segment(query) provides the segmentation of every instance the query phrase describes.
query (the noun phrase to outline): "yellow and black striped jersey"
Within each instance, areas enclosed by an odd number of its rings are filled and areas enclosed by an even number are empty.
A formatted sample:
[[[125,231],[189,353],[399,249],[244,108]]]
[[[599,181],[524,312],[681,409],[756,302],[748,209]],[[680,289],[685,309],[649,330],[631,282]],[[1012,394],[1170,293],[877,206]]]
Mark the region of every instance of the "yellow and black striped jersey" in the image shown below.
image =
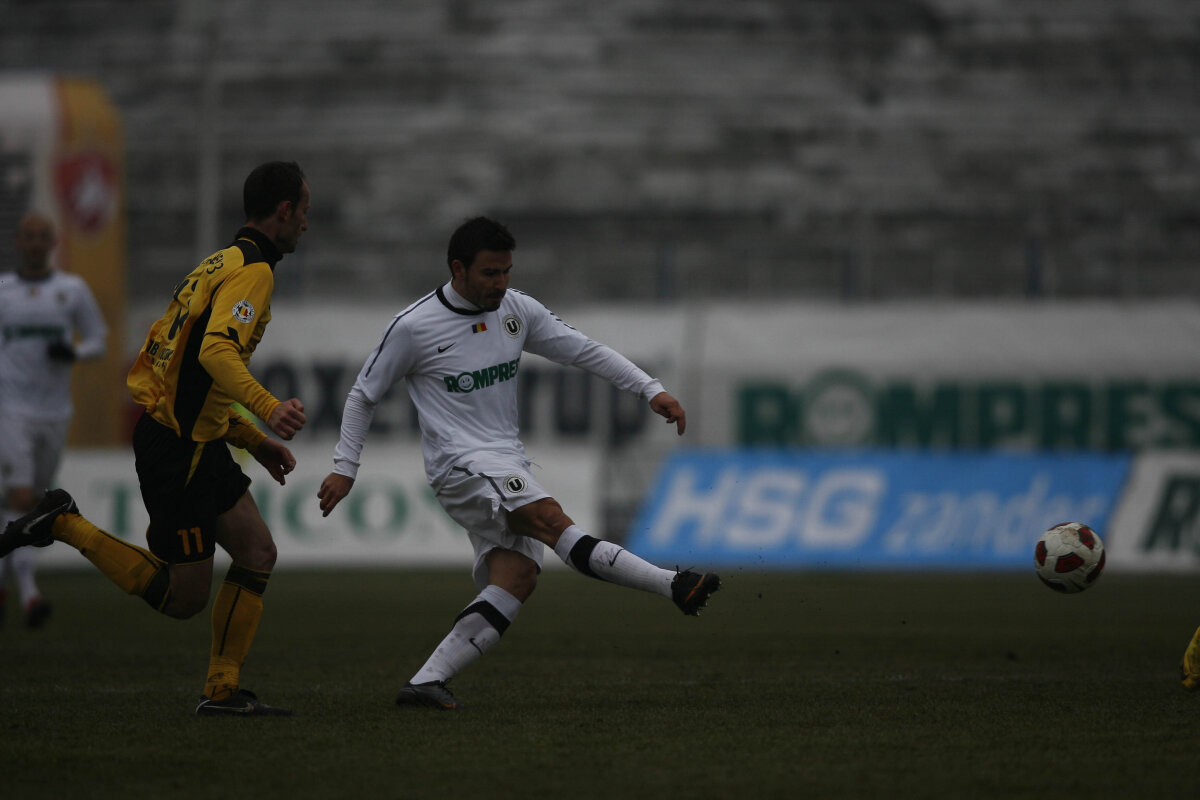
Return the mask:
[[[148,410],[154,419],[183,436],[202,443],[227,436],[237,446],[252,447],[265,437],[251,425],[236,424],[230,429],[231,405],[236,401],[262,419],[267,419],[279,402],[251,376],[247,365],[269,322],[275,265],[282,256],[271,240],[255,228],[241,228],[232,245],[211,255],[177,285],[164,315],[152,325],[144,345],[128,376],[127,385],[134,400]]]

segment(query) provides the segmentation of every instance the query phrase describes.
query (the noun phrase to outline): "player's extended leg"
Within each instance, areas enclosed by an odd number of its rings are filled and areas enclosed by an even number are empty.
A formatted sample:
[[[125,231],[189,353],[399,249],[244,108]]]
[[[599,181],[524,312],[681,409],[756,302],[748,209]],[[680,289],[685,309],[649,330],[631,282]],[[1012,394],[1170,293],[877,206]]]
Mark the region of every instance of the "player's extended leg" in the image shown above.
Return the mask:
[[[447,681],[483,655],[498,642],[536,586],[538,565],[526,556],[512,551],[497,548],[487,552],[488,584],[458,616],[451,630],[426,662],[400,691],[396,699],[397,706],[422,706],[450,710],[460,708],[461,704],[444,685]]]
[[[127,593],[140,596],[156,610],[165,611],[170,592],[170,576],[166,563],[148,551],[102,531],[81,515],[73,499],[65,490],[55,489],[47,492],[31,511],[8,524],[0,538],[0,555],[5,555],[18,547],[29,545],[45,547],[59,540],[77,549],[114,583]]]
[[[2,590],[7,584],[8,574],[14,578],[17,588],[18,606],[24,615],[27,627],[40,628],[51,614],[51,606],[42,596],[36,582],[36,564],[34,555],[30,550],[18,548],[0,560],[0,604],[3,600]],[[6,498],[7,507],[0,511],[0,526],[5,526],[11,521],[29,512],[35,505],[35,491],[29,486],[11,487]]]
[[[10,577],[13,573],[13,566],[14,560],[11,554],[0,558],[0,626],[2,626],[6,615],[7,597],[7,589]],[[5,530],[10,522],[16,519],[20,514],[11,510],[10,508],[0,507],[0,531]]]
[[[14,486],[9,496],[10,508],[23,515],[35,506],[37,498],[44,496],[45,490],[52,485],[59,468],[64,450],[69,423],[67,419],[27,420],[25,433],[32,434],[32,481],[24,487]],[[17,583],[26,626],[30,628],[39,628],[46,622],[52,611],[51,605],[42,595],[36,581],[37,557],[31,549],[23,548],[10,554]]]
[[[11,554],[0,559],[0,627],[2,627],[6,616],[7,596],[7,589],[11,565]],[[6,525],[8,520],[0,516],[0,525]]]
[[[240,671],[253,642],[263,608],[263,596],[277,557],[275,542],[250,493],[246,491],[233,507],[217,517],[217,542],[232,556],[232,562],[213,602],[210,660],[203,697],[196,711],[202,715],[234,714],[249,715],[290,715],[291,711],[262,704],[254,694],[240,687]]]
[[[50,616],[52,609],[51,605],[42,595],[36,581],[36,566],[34,553],[29,548],[21,548],[10,553],[6,560],[10,563],[17,587],[17,596],[24,616],[26,628],[40,628]]]
[[[564,563],[584,575],[623,586],[660,594],[671,599],[686,615],[696,615],[706,604],[709,597],[720,588],[720,578],[714,573],[701,574],[689,571],[675,572],[657,567],[617,544],[590,536],[572,522],[555,500],[547,498],[527,504],[508,513],[509,525],[514,532],[537,539],[550,546]]]

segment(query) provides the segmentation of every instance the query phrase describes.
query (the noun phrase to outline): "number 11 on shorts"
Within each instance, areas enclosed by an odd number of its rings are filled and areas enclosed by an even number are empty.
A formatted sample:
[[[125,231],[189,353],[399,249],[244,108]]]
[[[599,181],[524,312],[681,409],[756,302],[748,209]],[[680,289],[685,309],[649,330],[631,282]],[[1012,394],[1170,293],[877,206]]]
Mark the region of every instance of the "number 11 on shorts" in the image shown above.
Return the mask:
[[[201,532],[200,527],[193,527],[189,529],[181,529],[177,531],[177,535],[181,538],[182,547],[185,556],[190,556],[192,552],[191,542],[189,540],[189,535],[194,538],[195,548],[195,552],[199,553],[203,551]]]

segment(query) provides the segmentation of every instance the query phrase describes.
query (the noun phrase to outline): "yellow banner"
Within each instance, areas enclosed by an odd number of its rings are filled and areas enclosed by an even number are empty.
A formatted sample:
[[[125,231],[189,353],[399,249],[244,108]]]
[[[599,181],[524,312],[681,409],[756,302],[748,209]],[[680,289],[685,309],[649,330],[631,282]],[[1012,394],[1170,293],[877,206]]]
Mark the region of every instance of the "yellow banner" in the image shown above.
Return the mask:
[[[124,388],[127,368],[123,338],[126,315],[126,286],[127,236],[125,150],[122,122],[115,106],[99,83],[89,79],[53,78],[51,85],[58,107],[58,128],[47,177],[52,181],[60,239],[57,267],[83,277],[92,289],[110,331],[105,358],[78,364],[74,371],[73,388],[74,416],[69,441],[72,446],[125,445],[130,402]]]

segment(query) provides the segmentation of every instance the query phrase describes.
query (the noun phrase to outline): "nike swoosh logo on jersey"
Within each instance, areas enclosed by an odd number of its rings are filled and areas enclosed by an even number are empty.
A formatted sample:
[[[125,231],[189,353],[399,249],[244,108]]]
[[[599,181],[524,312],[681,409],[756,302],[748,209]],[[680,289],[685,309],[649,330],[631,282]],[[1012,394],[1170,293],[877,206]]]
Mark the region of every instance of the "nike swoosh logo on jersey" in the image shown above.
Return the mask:
[[[483,656],[484,651],[476,642],[474,637],[470,637],[468,640],[471,645]]]
[[[609,561],[609,566],[612,567],[614,566],[616,561],[622,552],[624,552],[623,549],[615,552]]]
[[[436,349],[438,353],[442,353],[454,346],[458,342],[453,342],[448,345],[444,346],[445,347],[440,346]]]

